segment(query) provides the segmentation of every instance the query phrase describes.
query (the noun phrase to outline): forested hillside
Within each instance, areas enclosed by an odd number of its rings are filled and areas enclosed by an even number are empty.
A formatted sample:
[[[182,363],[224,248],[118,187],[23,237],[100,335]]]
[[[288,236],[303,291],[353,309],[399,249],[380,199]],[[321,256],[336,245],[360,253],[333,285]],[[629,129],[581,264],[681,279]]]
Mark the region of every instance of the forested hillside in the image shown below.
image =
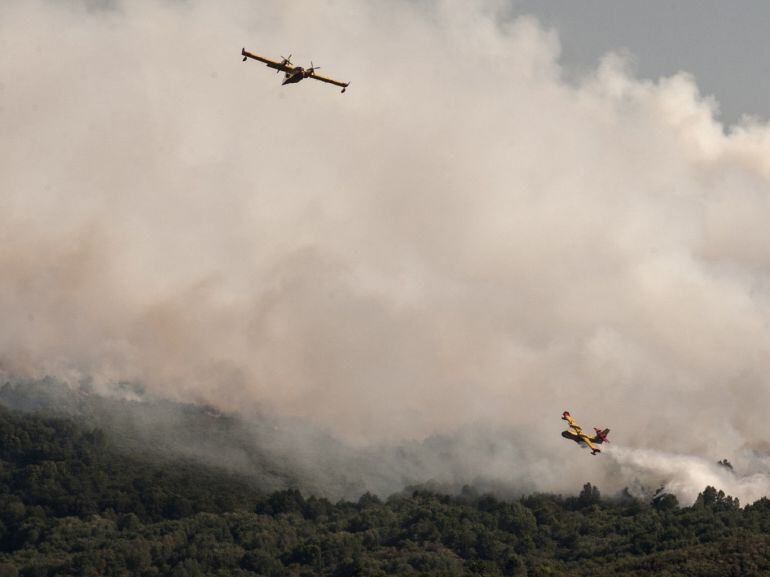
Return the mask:
[[[766,575],[770,570],[770,501],[762,500],[741,509],[737,501],[712,488],[706,488],[692,507],[680,507],[673,496],[665,495],[650,504],[627,497],[602,498],[598,489],[586,484],[577,498],[535,494],[510,502],[467,489],[454,497],[417,489],[384,498],[366,494],[356,502],[332,502],[292,489],[266,494],[254,487],[249,479],[190,462],[143,458],[114,447],[99,430],[86,428],[68,419],[23,414],[0,408],[0,576],[94,575],[308,575],[350,576],[359,575],[667,575]]]

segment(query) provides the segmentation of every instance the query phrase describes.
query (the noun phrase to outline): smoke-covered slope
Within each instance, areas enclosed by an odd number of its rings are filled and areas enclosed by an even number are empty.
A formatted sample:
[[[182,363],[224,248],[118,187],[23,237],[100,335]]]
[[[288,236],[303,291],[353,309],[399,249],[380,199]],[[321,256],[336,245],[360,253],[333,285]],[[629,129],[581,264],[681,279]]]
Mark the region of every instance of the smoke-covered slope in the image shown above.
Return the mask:
[[[736,501],[711,487],[703,489],[692,507],[680,507],[672,495],[660,496],[651,503],[629,497],[602,498],[598,489],[587,483],[576,498],[540,494],[504,501],[467,487],[455,497],[423,489],[394,495],[385,500],[367,493],[355,502],[332,502],[292,489],[266,494],[254,490],[246,478],[179,458],[165,462],[115,449],[100,431],[78,425],[70,419],[22,414],[0,407],[0,574],[9,576],[66,575],[224,575],[281,577],[288,574],[336,577],[343,576],[422,575],[426,576],[571,574],[600,577],[666,574],[701,576],[764,575],[770,568],[766,550],[770,543],[767,499],[741,509]]]
[[[565,479],[562,468],[551,466],[551,457],[526,442],[527,432],[519,428],[494,428],[480,424],[410,442],[355,446],[299,419],[288,420],[255,412],[226,414],[209,405],[181,404],[155,398],[137,386],[117,385],[110,395],[97,394],[86,384],[74,388],[52,380],[6,383],[0,388],[0,403],[9,407],[43,415],[66,416],[87,427],[97,427],[105,433],[111,445],[129,455],[151,458],[163,464],[181,458],[244,477],[254,487],[264,491],[291,488],[332,499],[357,499],[366,492],[385,496],[399,492],[408,486],[420,486],[457,494],[467,485],[507,498],[540,491],[560,492],[566,483],[568,494],[587,481],[602,487],[609,495],[627,492],[645,502],[660,488],[678,497],[683,504],[691,504],[707,484],[716,487],[748,504],[768,493],[770,478],[765,469],[748,467],[766,461],[756,452],[734,461],[735,467],[727,468],[711,460],[671,452],[636,449],[614,442],[603,446],[603,453],[596,458],[560,437],[561,422],[554,416],[552,435],[571,467],[581,470],[581,476]]]

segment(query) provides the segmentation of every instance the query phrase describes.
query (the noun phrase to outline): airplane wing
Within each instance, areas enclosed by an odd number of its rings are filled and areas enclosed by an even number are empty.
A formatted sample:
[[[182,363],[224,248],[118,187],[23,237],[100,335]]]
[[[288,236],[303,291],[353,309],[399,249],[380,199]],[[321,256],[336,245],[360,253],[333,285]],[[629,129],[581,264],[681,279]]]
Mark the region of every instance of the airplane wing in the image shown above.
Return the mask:
[[[307,78],[312,78],[323,82],[332,84],[343,88],[343,92],[345,91],[344,89],[349,85],[349,81],[347,83],[335,80],[312,73]]]
[[[575,433],[581,436],[585,436],[583,432],[581,427],[576,424],[569,413],[565,411],[563,414],[562,419],[568,422],[569,426],[575,431]]]
[[[294,67],[275,61],[271,60],[249,52],[243,48],[241,54],[244,58],[244,62],[248,58],[254,59],[261,62],[265,63],[268,67],[284,72],[292,72],[294,69]]]
[[[592,451],[594,454],[602,451],[601,450],[601,449],[594,444],[588,436],[583,433],[580,433],[581,441],[582,442],[586,444]]]

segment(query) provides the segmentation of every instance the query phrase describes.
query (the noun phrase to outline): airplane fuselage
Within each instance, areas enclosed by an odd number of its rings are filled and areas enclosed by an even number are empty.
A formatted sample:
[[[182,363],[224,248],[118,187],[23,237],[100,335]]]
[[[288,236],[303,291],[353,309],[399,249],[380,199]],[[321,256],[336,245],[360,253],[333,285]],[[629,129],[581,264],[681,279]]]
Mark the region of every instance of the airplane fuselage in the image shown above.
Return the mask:
[[[592,447],[582,438],[578,435],[570,431],[562,431],[561,435],[565,438],[571,440],[575,442],[583,448],[591,448],[591,454],[595,455],[601,451],[595,447]]]
[[[313,70],[311,69],[306,70],[301,67],[296,67],[290,72],[286,72],[282,85],[297,83],[313,74]]]
[[[572,440],[578,443],[581,443],[582,441],[580,437],[574,433],[570,431],[562,431],[561,435],[565,438]]]
[[[292,73],[286,73],[282,85],[300,82],[304,77],[303,71],[300,67],[299,69],[295,69]]]

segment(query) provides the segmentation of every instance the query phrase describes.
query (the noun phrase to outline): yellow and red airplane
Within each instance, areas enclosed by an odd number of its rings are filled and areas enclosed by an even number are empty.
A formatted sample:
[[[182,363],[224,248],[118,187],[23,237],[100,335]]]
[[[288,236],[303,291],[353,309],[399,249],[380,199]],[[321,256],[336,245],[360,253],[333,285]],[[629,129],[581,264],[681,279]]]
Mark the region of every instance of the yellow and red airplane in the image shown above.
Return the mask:
[[[560,433],[563,437],[574,441],[583,446],[591,449],[591,454],[594,455],[602,451],[597,445],[604,443],[609,443],[607,436],[611,430],[607,429],[601,430],[594,427],[595,435],[592,437],[583,432],[582,428],[575,423],[568,411],[564,411],[561,418],[567,422],[572,430],[567,430]]]
[[[249,58],[265,63],[269,67],[274,69],[278,72],[284,72],[285,74],[282,85],[296,83],[306,78],[310,78],[341,87],[344,94],[349,83],[339,81],[326,77],[320,76],[314,72],[321,67],[315,67],[312,62],[310,68],[305,68],[298,66],[293,66],[290,60],[291,54],[288,58],[282,57],[280,62],[271,60],[267,58],[248,52],[243,48],[241,53],[244,62]]]

